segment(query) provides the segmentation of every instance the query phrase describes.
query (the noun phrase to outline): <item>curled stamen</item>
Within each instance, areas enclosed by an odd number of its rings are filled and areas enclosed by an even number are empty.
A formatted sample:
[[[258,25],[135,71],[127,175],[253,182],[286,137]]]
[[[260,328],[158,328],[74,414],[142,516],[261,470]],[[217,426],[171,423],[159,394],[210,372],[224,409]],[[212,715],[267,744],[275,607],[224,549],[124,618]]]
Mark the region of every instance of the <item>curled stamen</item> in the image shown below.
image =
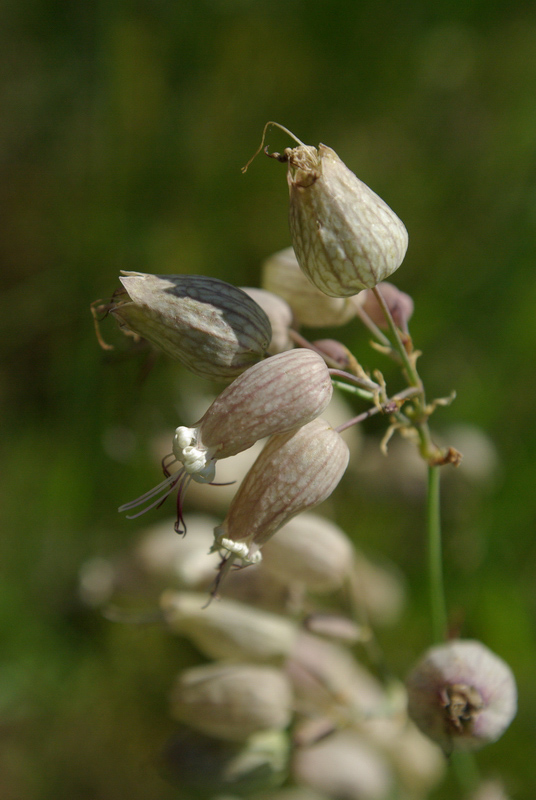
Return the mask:
[[[187,526],[183,514],[183,502],[186,491],[193,477],[187,473],[184,473],[181,478],[178,485],[177,500],[177,519],[174,526],[175,531],[181,535],[185,536],[187,532]]]
[[[171,476],[170,470],[169,472],[170,468],[174,463],[177,463],[177,459],[173,453],[169,453],[162,458],[161,463],[162,469],[167,478]]]

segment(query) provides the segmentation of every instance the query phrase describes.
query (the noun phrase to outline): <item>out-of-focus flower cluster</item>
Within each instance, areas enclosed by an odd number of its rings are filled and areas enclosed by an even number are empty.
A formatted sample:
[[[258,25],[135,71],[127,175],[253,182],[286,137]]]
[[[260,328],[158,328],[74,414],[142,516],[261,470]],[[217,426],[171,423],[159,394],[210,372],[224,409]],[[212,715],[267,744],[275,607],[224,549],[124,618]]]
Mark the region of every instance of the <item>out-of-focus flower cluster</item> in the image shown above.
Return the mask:
[[[113,581],[106,583],[115,568],[107,562],[93,565],[95,572],[102,568],[107,590],[95,599],[106,605],[114,596],[133,589],[127,574],[135,573],[137,591],[156,592],[162,587],[159,603],[165,627],[173,634],[189,641],[209,663],[181,671],[170,691],[170,712],[180,725],[165,752],[166,766],[185,790],[253,797],[280,797],[276,787],[293,785],[318,797],[388,798],[396,785],[401,797],[424,798],[442,777],[445,765],[440,750],[415,728],[405,711],[405,690],[398,681],[383,683],[359,661],[356,653],[366,653],[373,628],[395,624],[404,607],[404,585],[398,572],[389,565],[375,563],[358,551],[340,527],[322,515],[307,511],[287,523],[264,547],[262,562],[230,573],[218,599],[207,605],[207,598],[219,561],[218,554],[207,555],[219,518],[193,512],[188,515],[188,535],[183,539],[173,531],[173,519],[153,525],[143,533],[129,558],[116,567]],[[88,570],[83,571],[86,590]]]
[[[113,315],[127,333],[145,339],[198,375],[226,386],[167,439],[162,459],[163,481],[119,509],[136,518],[175,495],[176,519],[153,525],[142,534],[134,551],[114,564],[99,558],[85,564],[80,576],[81,599],[120,620],[114,602],[119,593],[145,590],[158,600],[159,620],[170,634],[189,641],[205,662],[179,672],[170,692],[170,713],[179,726],[165,753],[166,769],[184,789],[200,797],[235,796],[266,800],[377,800],[426,798],[445,772],[444,754],[456,749],[473,749],[500,737],[516,711],[515,683],[507,665],[478,642],[448,642],[427,652],[412,671],[406,685],[385,673],[374,629],[395,624],[403,608],[405,588],[398,571],[361,553],[337,523],[311,510],[330,498],[352,459],[364,450],[357,423],[376,413],[388,414],[391,432],[398,429],[414,444],[420,423],[421,449],[436,454],[421,426],[435,406],[425,405],[422,385],[412,373],[416,359],[408,327],[413,311],[413,299],[385,280],[401,265],[408,243],[406,228],[390,208],[322,144],[317,148],[301,144],[273,157],[288,164],[292,247],[274,254],[262,264],[262,288],[238,288],[215,278],[124,272],[112,301],[95,308]],[[377,348],[400,359],[409,389],[389,399],[381,373],[367,374],[342,342],[325,338],[309,343],[300,329],[343,326],[358,317],[377,338]],[[335,378],[371,406],[358,418],[333,391]],[[423,402],[403,415],[401,408],[419,393]],[[404,350],[399,358],[385,329]],[[428,463],[454,463],[460,454]],[[186,512],[186,504],[204,513]]]

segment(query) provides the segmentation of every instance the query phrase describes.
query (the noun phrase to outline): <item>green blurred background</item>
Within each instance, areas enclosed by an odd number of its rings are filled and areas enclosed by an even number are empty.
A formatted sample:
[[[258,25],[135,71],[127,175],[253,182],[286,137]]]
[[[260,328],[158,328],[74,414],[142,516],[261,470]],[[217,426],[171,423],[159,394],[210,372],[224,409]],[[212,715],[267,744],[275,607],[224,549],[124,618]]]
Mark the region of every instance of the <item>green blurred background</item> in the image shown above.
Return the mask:
[[[158,800],[182,796],[160,774],[159,753],[174,728],[167,711],[167,691],[179,665],[196,657],[155,626],[114,625],[80,603],[77,592],[78,570],[86,559],[126,550],[146,523],[121,519],[115,509],[159,479],[151,449],[152,438],[177,425],[187,374],[160,358],[147,375],[147,352],[131,353],[110,322],[104,333],[118,348],[105,354],[96,343],[88,304],[113,292],[120,269],[214,275],[240,285],[258,285],[260,260],[289,243],[285,168],[260,156],[244,177],[239,169],[254,152],[267,119],[280,121],[308,143],[325,142],[397,211],[410,232],[410,251],[395,280],[417,303],[412,329],[430,397],[458,391],[456,403],[436,415],[435,427],[463,421],[481,426],[494,441],[501,461],[497,479],[486,488],[451,481],[445,492],[445,550],[449,606],[462,634],[482,639],[513,666],[520,688],[520,714],[501,741],[478,755],[483,774],[502,774],[513,797],[533,800],[536,713],[534,612],[536,607],[534,365],[536,330],[536,15],[534,4],[501,0],[426,0],[359,2],[352,0],[173,0],[106,1],[6,0],[0,11],[2,78],[0,141],[2,228],[0,314],[2,353],[0,402],[2,411],[1,566],[2,665],[0,679],[0,797],[4,800],[79,798]],[[382,635],[392,664],[402,675],[429,640],[421,501],[390,490],[374,493],[345,485],[338,498],[337,517],[366,551],[393,559],[408,576],[409,606],[398,628]],[[345,336],[367,366],[389,367],[369,352],[363,331],[350,325]],[[290,142],[274,129],[268,139],[276,151]],[[449,780],[433,797],[456,797]]]

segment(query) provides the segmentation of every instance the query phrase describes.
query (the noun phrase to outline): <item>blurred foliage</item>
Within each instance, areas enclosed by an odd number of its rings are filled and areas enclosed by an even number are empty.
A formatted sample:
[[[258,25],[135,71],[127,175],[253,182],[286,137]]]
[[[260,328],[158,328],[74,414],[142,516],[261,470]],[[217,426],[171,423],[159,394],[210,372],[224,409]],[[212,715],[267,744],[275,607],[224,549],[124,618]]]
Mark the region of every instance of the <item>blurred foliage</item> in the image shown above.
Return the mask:
[[[185,372],[159,358],[152,367],[146,350],[133,354],[110,324],[104,332],[118,347],[104,354],[95,341],[88,303],[113,293],[119,269],[210,274],[240,285],[259,285],[258,263],[273,251],[288,246],[285,167],[259,157],[244,177],[239,170],[256,148],[266,119],[279,120],[308,143],[325,142],[396,210],[410,231],[410,250],[395,282],[417,301],[412,330],[430,396],[458,392],[456,403],[438,412],[435,427],[463,421],[481,426],[498,445],[501,475],[487,491],[453,479],[445,487],[445,552],[449,603],[462,635],[480,638],[512,665],[520,686],[519,716],[501,741],[478,755],[483,772],[502,775],[514,798],[533,799],[536,714],[534,615],[536,608],[534,365],[536,285],[536,16],[533,3],[473,0],[355,2],[351,0],[112,0],[108,1],[5,0],[0,11],[2,94],[0,129],[1,204],[3,208],[0,399],[2,413],[1,566],[2,647],[0,793],[3,800],[124,797],[162,800],[178,796],[159,768],[160,752],[174,728],[167,715],[167,692],[175,673],[192,655],[156,627],[112,624],[78,601],[78,569],[88,557],[113,554],[131,544],[143,526],[117,517],[117,506],[156,482],[158,471],[151,449],[154,437],[175,427],[192,382]],[[336,516],[365,550],[393,559],[409,577],[410,607],[402,624],[382,642],[400,675],[429,641],[421,502],[391,489],[370,494],[347,481],[337,496]],[[349,325],[347,339],[368,367],[377,365],[362,330]],[[288,146],[288,139],[274,129],[268,139],[273,150]],[[449,780],[435,797],[457,795]]]

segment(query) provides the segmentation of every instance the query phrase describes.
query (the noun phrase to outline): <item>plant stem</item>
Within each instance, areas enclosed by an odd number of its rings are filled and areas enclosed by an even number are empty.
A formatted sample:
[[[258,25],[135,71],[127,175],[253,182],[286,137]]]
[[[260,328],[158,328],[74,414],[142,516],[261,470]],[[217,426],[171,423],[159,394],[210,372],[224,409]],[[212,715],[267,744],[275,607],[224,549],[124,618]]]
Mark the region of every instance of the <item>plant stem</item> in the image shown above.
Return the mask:
[[[381,307],[389,327],[390,332],[394,340],[395,346],[403,362],[408,381],[410,385],[422,388],[422,384],[416,369],[408,355],[400,336],[400,334],[389,309],[378,286],[375,286],[372,290],[377,300]]]
[[[456,751],[450,755],[451,765],[461,790],[466,794],[470,794],[476,791],[480,782],[480,773],[474,756],[471,752]]]
[[[339,433],[352,426],[360,423],[372,416],[378,413],[384,413],[393,414],[397,412],[404,401],[412,398],[419,390],[415,387],[411,387],[400,392],[380,405],[374,406],[366,411],[338,426],[334,429]]]
[[[427,516],[428,544],[428,567],[430,600],[432,620],[433,642],[438,643],[445,641],[447,630],[447,618],[443,578],[440,509],[440,468],[436,466],[428,466]]]

